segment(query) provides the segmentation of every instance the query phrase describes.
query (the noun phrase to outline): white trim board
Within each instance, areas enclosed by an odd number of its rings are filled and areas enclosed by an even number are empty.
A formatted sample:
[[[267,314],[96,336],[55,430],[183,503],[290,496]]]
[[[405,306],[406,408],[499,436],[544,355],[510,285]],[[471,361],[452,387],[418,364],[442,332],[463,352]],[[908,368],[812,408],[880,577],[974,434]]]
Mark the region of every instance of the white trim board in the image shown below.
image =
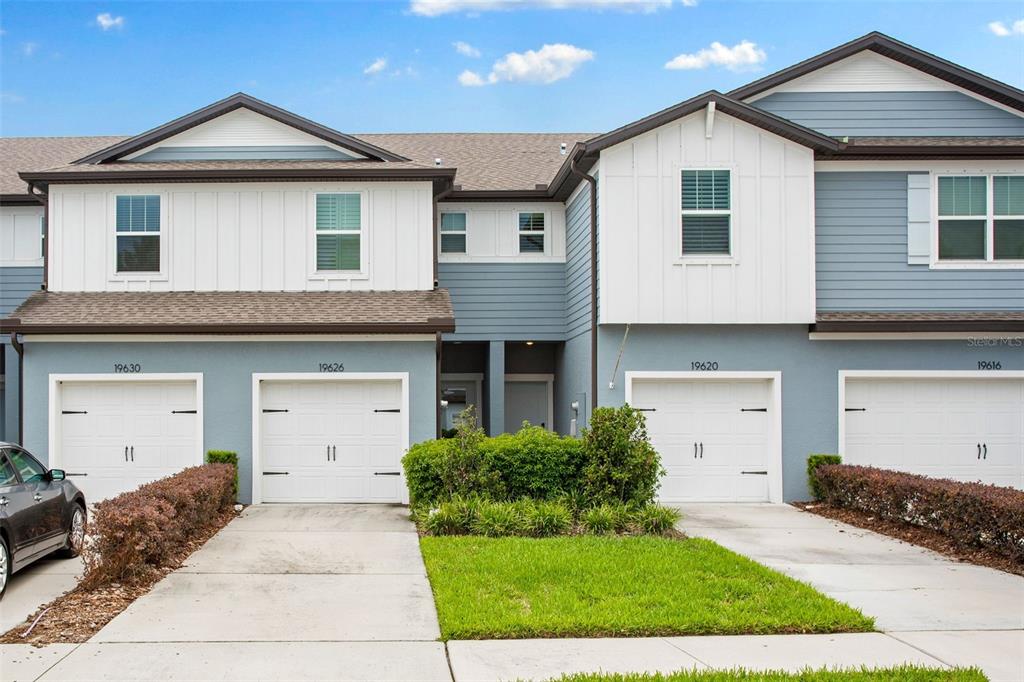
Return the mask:
[[[782,371],[625,371],[624,376],[625,404],[631,404],[634,380],[658,380],[717,381],[740,380],[765,380],[771,383],[771,411],[774,416],[773,422],[772,449],[768,456],[769,476],[769,500],[773,503],[783,503],[782,474]]]
[[[920,341],[943,340],[1006,340],[1011,343],[1001,344],[1010,347],[1024,347],[1024,333],[1006,332],[810,332],[808,336],[809,340],[820,341],[853,341],[857,340],[876,341]]]
[[[197,420],[197,447],[195,455],[195,465],[201,465],[205,462],[204,451],[204,425],[205,417],[203,395],[203,373],[137,373],[133,374],[111,373],[96,373],[92,374],[49,374],[48,379],[49,410],[48,437],[48,467],[59,468],[62,458],[59,446],[61,434],[59,428],[61,421],[58,417],[61,409],[61,396],[60,387],[61,383],[82,382],[173,382],[191,381],[195,383]]]
[[[347,381],[400,381],[403,420],[402,425],[402,448],[405,453],[410,447],[409,372],[362,372],[316,373],[291,372],[289,373],[252,373],[252,412],[251,417],[252,437],[251,448],[252,504],[262,504],[262,468],[260,456],[261,393],[259,384],[263,381],[281,381],[285,382],[314,381],[342,382]],[[408,488],[405,483],[404,470],[400,476],[403,504],[409,504]]]
[[[845,457],[846,429],[846,379],[898,379],[903,378],[960,380],[969,379],[982,379],[1003,380],[1024,379],[1024,370],[838,370],[838,399],[837,403],[838,435],[837,451],[840,457]]]

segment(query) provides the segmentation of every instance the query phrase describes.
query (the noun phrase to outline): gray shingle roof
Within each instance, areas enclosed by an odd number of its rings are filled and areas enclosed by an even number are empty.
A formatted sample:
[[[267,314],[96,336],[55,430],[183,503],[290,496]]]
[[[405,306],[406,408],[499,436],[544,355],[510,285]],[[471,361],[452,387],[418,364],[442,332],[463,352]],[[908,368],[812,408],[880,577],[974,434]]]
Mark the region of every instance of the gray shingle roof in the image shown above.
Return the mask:
[[[68,163],[126,138],[122,137],[104,137],[36,137],[0,138],[0,194],[5,195],[27,194],[27,185],[18,177],[18,173],[24,171],[36,171]]]
[[[416,333],[454,330],[454,315],[447,289],[428,291],[304,292],[36,292],[20,305],[1,326],[7,331],[17,330],[27,333],[115,333],[122,332],[187,333]]]

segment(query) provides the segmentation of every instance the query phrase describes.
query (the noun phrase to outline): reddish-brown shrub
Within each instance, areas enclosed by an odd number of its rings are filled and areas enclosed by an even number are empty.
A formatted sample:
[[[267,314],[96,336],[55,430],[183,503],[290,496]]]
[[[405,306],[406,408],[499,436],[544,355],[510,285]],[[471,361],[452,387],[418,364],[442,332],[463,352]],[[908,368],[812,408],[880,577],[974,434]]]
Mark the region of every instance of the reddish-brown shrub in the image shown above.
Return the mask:
[[[977,483],[966,483],[868,467],[833,464],[817,466],[814,473],[823,501],[835,506],[851,508],[870,513],[884,519],[900,521],[928,528],[942,533],[964,549],[983,547],[1024,565],[1024,491]]]
[[[150,483],[97,504],[89,525],[90,539],[85,550],[86,574],[82,582],[88,589],[117,582],[128,582],[145,576],[165,565],[191,540],[234,503],[235,468],[228,464],[205,464]]]

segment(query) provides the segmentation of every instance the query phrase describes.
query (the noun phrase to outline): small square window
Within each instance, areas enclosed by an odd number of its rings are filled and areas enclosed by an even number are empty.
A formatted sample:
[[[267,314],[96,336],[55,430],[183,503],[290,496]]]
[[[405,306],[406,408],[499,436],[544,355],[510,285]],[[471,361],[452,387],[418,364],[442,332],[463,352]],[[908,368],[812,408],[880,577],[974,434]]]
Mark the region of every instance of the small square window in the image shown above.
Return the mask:
[[[440,227],[441,253],[465,254],[467,249],[467,214],[462,212],[456,213],[442,213]]]
[[[538,253],[543,254],[545,250],[545,214],[540,212],[532,212],[528,213],[519,213],[519,253]]]
[[[729,170],[682,170],[681,177],[682,256],[697,255],[723,256],[731,254],[731,191]]]
[[[985,234],[986,222],[982,220],[939,220],[939,258],[950,260],[984,260],[986,253],[986,243]]]

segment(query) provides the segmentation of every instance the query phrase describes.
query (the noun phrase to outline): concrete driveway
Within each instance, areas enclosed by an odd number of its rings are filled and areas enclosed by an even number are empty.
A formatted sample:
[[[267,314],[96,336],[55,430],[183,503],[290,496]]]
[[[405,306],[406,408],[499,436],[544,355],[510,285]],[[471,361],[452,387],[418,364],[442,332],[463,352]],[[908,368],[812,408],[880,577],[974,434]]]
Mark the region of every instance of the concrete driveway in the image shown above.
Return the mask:
[[[796,509],[788,505],[699,505],[684,505],[680,528],[689,535],[709,538],[730,549],[805,582],[875,618],[878,629],[951,665],[981,665],[994,680],[1024,680],[1024,578],[1000,571],[950,560],[932,551]]]
[[[82,559],[65,559],[50,557],[36,562],[13,575],[5,593],[0,611],[0,632],[4,632],[22,623],[41,606],[70,590],[76,585],[83,571]]]
[[[377,505],[267,505],[249,508],[191,557],[187,565],[165,578],[85,644],[79,646],[39,678],[43,680],[181,680],[214,679],[450,680],[431,592],[418,547],[418,538],[404,507]]]

